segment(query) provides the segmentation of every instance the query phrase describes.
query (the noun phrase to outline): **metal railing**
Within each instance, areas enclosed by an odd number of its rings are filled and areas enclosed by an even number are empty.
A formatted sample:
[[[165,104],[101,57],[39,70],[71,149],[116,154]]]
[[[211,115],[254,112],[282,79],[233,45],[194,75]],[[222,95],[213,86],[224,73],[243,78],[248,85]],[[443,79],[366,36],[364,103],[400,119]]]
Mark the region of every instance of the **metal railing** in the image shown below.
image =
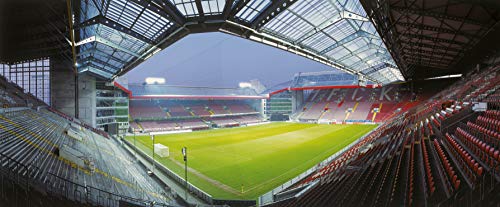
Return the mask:
[[[29,164],[24,164],[0,152],[0,160],[2,164],[0,171],[1,176],[13,182],[25,190],[28,195],[33,186],[37,186],[41,189],[44,189],[48,196],[64,198],[66,199],[84,204],[89,204],[97,206],[117,207],[123,205],[123,203],[132,204],[140,206],[169,206],[167,204],[124,196],[106,191],[90,186],[82,185],[61,177],[52,173],[49,173],[44,176],[38,176],[38,180],[32,175],[38,175],[42,173],[39,167]],[[31,199],[27,195],[24,199]]]
[[[60,186],[55,188],[48,188],[47,191],[48,194],[54,196],[58,196],[66,198],[72,201],[78,202],[83,204],[87,204],[99,206],[118,207],[123,203],[132,204],[142,206],[169,206],[169,205],[152,201],[141,199],[134,198],[117,194],[103,190],[90,186],[86,186],[73,182],[70,180],[61,177],[50,172],[47,176],[47,183],[45,183],[45,186]]]

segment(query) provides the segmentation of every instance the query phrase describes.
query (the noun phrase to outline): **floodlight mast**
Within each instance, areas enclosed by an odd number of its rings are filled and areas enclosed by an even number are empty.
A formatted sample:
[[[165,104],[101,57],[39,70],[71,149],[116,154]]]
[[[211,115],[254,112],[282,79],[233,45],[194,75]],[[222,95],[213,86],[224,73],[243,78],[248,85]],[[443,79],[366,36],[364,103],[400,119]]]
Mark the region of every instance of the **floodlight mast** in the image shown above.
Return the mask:
[[[187,147],[183,147],[182,149],[182,153],[185,164],[185,197],[187,203],[188,200],[188,187],[187,170]]]
[[[155,158],[155,153],[154,151],[155,147],[154,143],[155,139],[155,135],[153,134],[151,134],[152,142],[153,149],[152,152],[153,150],[152,161],[152,174],[154,174],[155,163],[155,159],[154,156]]]
[[[137,160],[138,159],[137,156],[137,151],[136,138],[136,134],[135,130],[133,131],[134,135],[134,145],[135,159]]]

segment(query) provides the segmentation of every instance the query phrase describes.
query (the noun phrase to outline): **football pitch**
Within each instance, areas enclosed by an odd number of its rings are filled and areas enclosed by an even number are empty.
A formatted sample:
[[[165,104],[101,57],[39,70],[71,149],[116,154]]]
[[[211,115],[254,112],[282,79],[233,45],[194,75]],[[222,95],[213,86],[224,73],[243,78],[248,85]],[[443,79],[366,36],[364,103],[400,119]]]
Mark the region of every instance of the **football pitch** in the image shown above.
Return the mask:
[[[280,185],[310,168],[351,143],[376,127],[376,125],[327,125],[279,122],[255,126],[210,130],[179,134],[155,135],[155,143],[160,143],[168,147],[170,151],[170,156],[163,158],[155,155],[155,159],[180,176],[184,178],[184,164],[181,150],[185,145],[188,150],[188,178],[189,182],[216,198],[221,199],[254,199]],[[138,148],[148,154],[152,154],[152,141],[150,136],[136,136],[136,144]],[[130,143],[134,144],[134,137],[130,136],[126,138]]]

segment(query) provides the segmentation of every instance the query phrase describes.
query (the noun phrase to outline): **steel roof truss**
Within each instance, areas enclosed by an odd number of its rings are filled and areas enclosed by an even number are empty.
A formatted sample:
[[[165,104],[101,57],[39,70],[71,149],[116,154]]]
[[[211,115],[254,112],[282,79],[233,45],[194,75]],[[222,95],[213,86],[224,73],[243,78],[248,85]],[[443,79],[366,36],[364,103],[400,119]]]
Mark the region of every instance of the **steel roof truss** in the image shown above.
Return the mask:
[[[371,38],[376,38],[376,36],[371,34],[367,32],[362,30],[358,30],[358,31],[350,35],[345,38],[338,41],[334,44],[328,47],[319,53],[321,55],[323,55],[336,48],[354,40],[360,37]]]

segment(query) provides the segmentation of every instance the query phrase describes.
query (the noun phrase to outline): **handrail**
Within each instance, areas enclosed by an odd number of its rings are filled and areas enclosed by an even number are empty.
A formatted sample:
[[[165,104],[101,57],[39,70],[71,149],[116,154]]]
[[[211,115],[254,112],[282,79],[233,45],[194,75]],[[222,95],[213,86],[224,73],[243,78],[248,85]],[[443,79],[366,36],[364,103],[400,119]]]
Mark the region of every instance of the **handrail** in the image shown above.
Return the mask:
[[[109,202],[104,206],[119,206],[120,201],[151,206],[160,206],[165,207],[170,205],[162,203],[157,203],[153,201],[130,197],[113,193],[91,186],[86,186],[79,184],[50,172],[45,175],[55,179],[44,179],[48,181],[47,183],[29,176],[34,172],[42,172],[40,168],[34,165],[22,163],[11,157],[0,152],[0,159],[3,163],[5,161],[15,163],[15,165],[24,168],[27,172],[25,176],[13,171],[8,168],[0,168],[0,172],[18,184],[24,186],[28,189],[33,185],[39,185],[46,188],[47,192],[55,193],[67,199],[83,203],[92,203],[98,205],[103,205],[91,195],[95,193],[96,198],[100,197],[108,199]],[[55,189],[47,187],[50,183],[51,180],[58,180],[62,182],[64,187]],[[58,181],[52,181],[55,183]]]
[[[65,178],[59,176],[49,171],[48,176],[51,176],[68,184],[72,185],[74,190],[73,193],[73,199],[76,200],[76,193],[85,192],[85,201],[92,201],[92,192],[96,192],[96,198],[100,197],[110,199],[112,199],[111,202],[116,202],[125,201],[138,204],[146,204],[152,206],[170,206],[163,203],[156,203],[156,202],[143,199],[135,198],[114,193],[110,192],[94,187],[86,185],[86,186],[79,184]],[[72,194],[69,192],[60,192],[61,194],[65,193],[67,198],[72,199],[67,196]],[[72,188],[66,187],[65,190],[67,191]],[[96,204],[101,203],[97,199]],[[78,191],[78,189],[82,189],[84,191]],[[79,199],[83,199],[80,196]],[[46,180],[51,180],[50,178]],[[67,186],[69,185],[64,185]]]

